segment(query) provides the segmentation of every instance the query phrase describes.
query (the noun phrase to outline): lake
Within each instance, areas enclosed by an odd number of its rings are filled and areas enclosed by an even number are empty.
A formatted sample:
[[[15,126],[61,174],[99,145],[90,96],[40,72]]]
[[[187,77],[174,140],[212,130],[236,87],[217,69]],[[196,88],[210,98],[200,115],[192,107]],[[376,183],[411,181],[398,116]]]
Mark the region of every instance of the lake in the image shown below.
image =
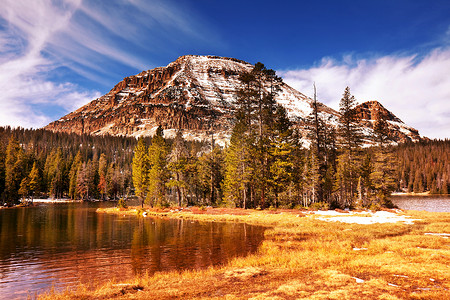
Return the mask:
[[[48,290],[53,286],[58,290],[76,286],[80,283],[91,284],[98,284],[112,280],[121,281],[139,274],[161,271],[206,268],[211,265],[222,264],[237,256],[243,256],[256,251],[263,240],[265,228],[239,223],[204,222],[179,219],[143,218],[95,213],[97,207],[111,206],[111,203],[68,203],[64,204],[39,204],[33,207],[6,209],[0,209],[0,299],[26,298]]]
[[[420,210],[432,212],[450,212],[450,195],[426,195],[420,196],[400,195],[396,195],[391,198],[393,203],[402,209],[409,210]]]

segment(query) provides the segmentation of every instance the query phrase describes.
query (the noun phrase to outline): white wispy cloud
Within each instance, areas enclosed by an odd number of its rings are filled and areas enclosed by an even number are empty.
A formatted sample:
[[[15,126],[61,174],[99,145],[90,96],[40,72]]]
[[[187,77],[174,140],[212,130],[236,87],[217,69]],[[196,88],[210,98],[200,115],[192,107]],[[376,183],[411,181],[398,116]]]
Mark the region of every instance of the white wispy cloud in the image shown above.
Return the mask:
[[[61,115],[75,109],[100,95],[98,91],[82,87],[71,82],[65,75],[77,75],[104,85],[112,85],[117,82],[108,82],[108,78],[121,78],[128,74],[118,74],[117,65],[133,68],[139,71],[153,66],[148,54],[160,50],[158,45],[168,41],[177,42],[182,38],[207,39],[203,25],[188,13],[170,1],[122,0],[98,1],[92,0],[3,0],[0,15],[0,126],[5,125],[28,127],[41,127],[52,121],[57,113]],[[63,68],[65,73],[55,73]]]
[[[310,68],[280,71],[286,83],[308,95],[312,95],[312,83],[316,82],[319,100],[337,110],[338,104],[346,86],[350,87],[352,93],[360,103],[371,100],[377,100],[401,119],[407,124],[419,130],[422,135],[433,138],[450,138],[450,78],[449,74],[450,66],[450,48],[437,48],[424,55],[393,55],[362,59],[358,59],[351,55],[346,56],[339,61],[331,58],[325,58],[316,66]]]
[[[0,51],[0,125],[7,125],[29,127],[38,127],[48,123],[49,118],[34,105],[47,103],[60,97],[74,92],[45,80],[45,74],[55,67],[53,63],[44,57],[41,53],[54,33],[64,29],[73,13],[80,3],[76,1],[66,1],[57,6],[50,1],[34,1],[6,0],[2,5],[0,16],[6,30],[2,31],[0,39],[8,43]]]

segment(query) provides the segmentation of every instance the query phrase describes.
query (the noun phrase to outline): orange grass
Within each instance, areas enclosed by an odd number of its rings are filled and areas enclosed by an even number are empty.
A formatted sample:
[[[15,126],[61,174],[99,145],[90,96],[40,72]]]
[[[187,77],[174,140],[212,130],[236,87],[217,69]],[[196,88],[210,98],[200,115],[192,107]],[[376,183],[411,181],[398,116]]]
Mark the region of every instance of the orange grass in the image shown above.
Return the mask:
[[[224,266],[192,271],[162,273],[139,277],[124,283],[107,283],[92,290],[82,285],[76,290],[59,293],[51,292],[39,298],[46,299],[223,299],[402,299],[448,299],[450,287],[450,239],[444,236],[428,235],[424,233],[450,233],[450,213],[404,212],[408,216],[420,220],[411,225],[401,223],[364,225],[322,221],[309,214],[298,211],[284,211],[277,213],[252,210],[231,211],[223,210],[218,214],[213,210],[198,214],[195,209],[190,211],[148,211],[147,214],[211,221],[229,221],[271,226],[265,233],[265,240],[256,254],[234,259]],[[137,210],[120,211],[109,209],[100,212],[127,214],[137,214]]]

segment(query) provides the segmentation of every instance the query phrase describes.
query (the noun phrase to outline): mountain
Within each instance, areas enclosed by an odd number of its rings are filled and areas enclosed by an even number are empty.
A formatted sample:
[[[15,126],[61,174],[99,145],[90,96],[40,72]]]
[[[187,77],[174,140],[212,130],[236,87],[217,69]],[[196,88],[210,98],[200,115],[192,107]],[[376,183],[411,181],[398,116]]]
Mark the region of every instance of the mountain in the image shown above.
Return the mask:
[[[390,133],[391,139],[397,142],[418,141],[422,138],[417,130],[407,125],[397,117],[391,112],[385,108],[382,104],[377,101],[367,101],[356,106],[357,115],[361,121],[360,124],[366,128],[372,129],[375,122],[381,118],[383,118],[387,121]]]
[[[144,136],[153,135],[160,124],[163,128],[166,137],[174,136],[177,129],[182,129],[185,139],[205,139],[212,130],[216,139],[222,143],[229,138],[233,124],[232,119],[237,92],[241,87],[238,75],[252,70],[253,65],[237,59],[213,56],[201,56],[187,55],[179,58],[165,67],[155,68],[123,79],[108,93],[60,119],[49,124],[45,128],[53,131],[82,134],[105,135]],[[301,128],[302,121],[311,111],[312,99],[283,83],[276,101],[285,107],[290,118]],[[418,131],[406,126],[398,127],[398,140],[418,139]],[[322,104],[322,114],[330,125],[335,126],[340,113]],[[366,116],[371,116],[369,107],[361,106],[360,110]],[[370,131],[371,120],[367,120],[362,124]],[[404,124],[396,118],[394,122]]]

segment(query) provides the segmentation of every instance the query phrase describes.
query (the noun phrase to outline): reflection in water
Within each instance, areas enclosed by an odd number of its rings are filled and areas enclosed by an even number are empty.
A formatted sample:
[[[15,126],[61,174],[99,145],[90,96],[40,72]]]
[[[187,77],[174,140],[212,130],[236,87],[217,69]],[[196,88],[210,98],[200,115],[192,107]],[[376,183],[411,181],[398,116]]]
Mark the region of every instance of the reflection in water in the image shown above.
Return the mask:
[[[421,211],[422,210],[432,212],[450,212],[450,195],[429,195],[425,196],[392,196],[392,202],[400,208],[407,210],[417,210]]]
[[[254,252],[263,239],[264,228],[243,224],[203,222],[179,219],[138,218],[131,216],[122,216],[94,213],[98,205],[88,204],[46,204],[33,207],[0,210],[0,299],[25,298],[28,292],[32,295],[49,289],[52,285],[58,288],[74,286],[79,283],[96,284],[110,280],[123,280],[137,274],[152,273],[159,271],[202,268],[223,263],[233,257]]]

